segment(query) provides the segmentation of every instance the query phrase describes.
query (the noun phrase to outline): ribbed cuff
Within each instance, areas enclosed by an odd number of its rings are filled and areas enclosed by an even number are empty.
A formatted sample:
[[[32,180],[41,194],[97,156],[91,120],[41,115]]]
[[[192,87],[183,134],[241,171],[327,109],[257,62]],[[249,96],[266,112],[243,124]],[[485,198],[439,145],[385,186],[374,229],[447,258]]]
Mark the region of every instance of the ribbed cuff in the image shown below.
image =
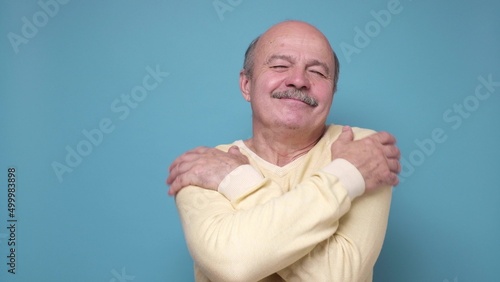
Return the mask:
[[[264,178],[262,174],[256,169],[252,165],[246,164],[248,165],[242,165],[238,167],[229,173],[221,182],[218,187],[218,191],[231,201],[235,199],[248,191],[252,187],[259,184]]]
[[[357,197],[363,194],[365,190],[365,182],[363,177],[357,168],[347,160],[339,158],[333,161],[321,170],[325,172],[336,176],[343,185],[348,192],[349,195],[352,200]]]

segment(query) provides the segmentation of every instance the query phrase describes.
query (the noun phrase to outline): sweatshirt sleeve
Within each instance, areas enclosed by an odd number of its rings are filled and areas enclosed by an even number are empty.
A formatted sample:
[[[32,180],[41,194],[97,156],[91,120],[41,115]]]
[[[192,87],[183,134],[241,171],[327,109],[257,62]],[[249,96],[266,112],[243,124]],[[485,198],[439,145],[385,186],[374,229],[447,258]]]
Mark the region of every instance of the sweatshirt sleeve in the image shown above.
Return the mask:
[[[218,191],[231,201],[234,202],[239,202],[254,190],[260,188],[257,184],[265,178],[260,172],[248,163],[247,165],[241,165],[228,174],[221,182],[218,188]],[[334,160],[322,169],[322,171],[335,176],[347,191],[351,200],[363,194],[365,190],[365,183],[363,177],[357,168],[347,160],[338,158]]]
[[[354,201],[348,213],[340,219],[337,231],[329,238],[315,247],[310,253],[288,267],[278,272],[281,277],[287,281],[326,281],[337,282],[372,281],[373,269],[381,250],[386,232],[392,194],[392,188],[386,187],[366,194]]]
[[[245,192],[245,197],[241,197],[232,203],[224,196],[218,192],[191,186],[183,188],[175,197],[189,250],[196,264],[209,279],[215,281],[257,281],[287,267],[307,254],[319,243],[333,235],[337,231],[339,219],[350,210],[351,200],[347,191],[336,176],[326,172],[320,171],[305,180],[294,189],[286,193],[274,182],[264,177],[250,189]],[[239,199],[252,198],[251,202],[258,202],[263,204],[244,206],[235,208]]]

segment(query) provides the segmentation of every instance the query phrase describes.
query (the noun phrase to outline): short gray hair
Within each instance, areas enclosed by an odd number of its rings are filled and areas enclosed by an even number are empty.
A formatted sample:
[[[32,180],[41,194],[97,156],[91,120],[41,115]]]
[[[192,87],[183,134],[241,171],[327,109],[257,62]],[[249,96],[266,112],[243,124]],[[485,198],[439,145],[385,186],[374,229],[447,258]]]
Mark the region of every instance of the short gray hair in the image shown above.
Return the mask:
[[[261,36],[260,35],[253,40],[252,40],[245,53],[243,69],[244,73],[247,77],[252,78],[254,65],[255,49],[258,42]]]

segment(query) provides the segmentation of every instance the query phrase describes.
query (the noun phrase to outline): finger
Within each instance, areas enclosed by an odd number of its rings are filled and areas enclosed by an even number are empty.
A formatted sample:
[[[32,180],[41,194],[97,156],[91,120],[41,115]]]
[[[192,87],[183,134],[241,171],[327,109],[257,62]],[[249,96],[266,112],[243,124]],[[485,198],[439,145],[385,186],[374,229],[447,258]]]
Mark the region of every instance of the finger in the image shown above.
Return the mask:
[[[175,196],[180,189],[178,186],[171,185],[168,191],[168,195],[171,196]]]
[[[401,156],[400,150],[394,145],[386,145],[382,147],[382,149],[386,157],[389,158],[400,159],[400,154]]]
[[[353,141],[354,137],[354,134],[351,127],[347,126],[343,126],[342,131],[338,138],[339,141],[344,142],[348,142]]]
[[[394,136],[387,132],[378,132],[370,136],[370,138],[373,138],[381,144],[386,145],[391,145],[396,144],[396,139]]]
[[[392,173],[399,174],[399,173],[401,170],[401,165],[399,161],[395,159],[387,159],[387,162],[389,169]]]
[[[212,148],[200,146],[186,152],[181,155],[175,159],[172,163],[169,168],[169,171],[180,162],[185,161],[191,161],[198,158],[203,154],[212,149]]]
[[[234,145],[230,147],[228,151],[228,153],[235,155],[241,155],[242,153],[240,151],[238,146]]]
[[[169,190],[168,191],[168,195],[170,196],[174,196],[176,193],[173,188],[173,187],[170,186]]]
[[[174,196],[175,195],[184,187],[188,186],[189,185],[189,181],[186,177],[185,175],[181,175],[177,177],[176,177],[174,181],[171,184],[168,193],[170,196]]]
[[[207,152],[211,150],[216,150],[216,149],[204,146],[201,146],[197,147],[187,152],[191,153],[202,154]]]
[[[176,189],[175,184],[174,186],[172,182],[169,183],[169,180],[168,180],[166,181],[168,186],[169,186],[168,195],[171,196],[175,195],[176,191]]]
[[[397,174],[393,173],[392,175],[391,173],[391,178],[390,185],[393,186],[397,186],[399,183],[399,178]]]
[[[189,153],[185,153],[184,155],[176,159],[172,164],[169,169],[169,175],[167,179],[167,183],[170,184],[174,181],[177,176],[181,174],[186,172],[199,158],[198,154]]]
[[[172,173],[170,174],[169,174],[166,180],[166,184],[168,185],[171,185],[175,179],[176,177],[176,175],[173,175]]]
[[[167,179],[167,184],[172,184],[175,180],[177,178],[181,175],[186,173],[192,169],[196,164],[198,159],[195,159],[191,160],[187,160],[180,162],[174,167],[171,170],[169,175]]]
[[[169,168],[169,174],[166,181],[168,185],[171,185],[172,183],[178,175],[178,169],[179,165],[183,162],[175,160],[174,164],[173,162]]]
[[[399,179],[397,174],[392,172],[388,172],[383,179],[385,179],[382,181],[383,185],[395,186],[399,183]]]
[[[184,161],[184,159],[188,158],[189,152],[186,152],[184,153],[178,157],[170,164],[169,169],[168,167],[169,172],[171,172],[173,168],[177,166],[180,163]]]

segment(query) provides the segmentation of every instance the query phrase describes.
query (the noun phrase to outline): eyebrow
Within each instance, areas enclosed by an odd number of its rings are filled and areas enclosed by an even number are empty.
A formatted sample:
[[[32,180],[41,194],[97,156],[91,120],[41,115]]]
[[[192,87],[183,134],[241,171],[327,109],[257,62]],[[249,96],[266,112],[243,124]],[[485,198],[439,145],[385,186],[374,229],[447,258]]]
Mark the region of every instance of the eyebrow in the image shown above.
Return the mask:
[[[293,57],[288,55],[283,55],[275,54],[273,55],[272,55],[266,60],[265,65],[267,65],[271,63],[276,60],[280,59],[285,60],[291,63],[294,63],[295,61]]]
[[[291,63],[295,63],[296,60],[291,56],[289,55],[285,55],[275,54],[273,55],[272,55],[266,60],[265,65],[269,65],[270,64],[274,61],[280,59],[287,61]],[[330,74],[330,70],[327,64],[318,60],[314,59],[307,63],[307,66],[321,66],[325,71],[328,76]]]
[[[321,66],[325,71],[328,76],[330,74],[330,70],[326,63],[322,62],[318,60],[313,60],[306,65],[311,66]]]

